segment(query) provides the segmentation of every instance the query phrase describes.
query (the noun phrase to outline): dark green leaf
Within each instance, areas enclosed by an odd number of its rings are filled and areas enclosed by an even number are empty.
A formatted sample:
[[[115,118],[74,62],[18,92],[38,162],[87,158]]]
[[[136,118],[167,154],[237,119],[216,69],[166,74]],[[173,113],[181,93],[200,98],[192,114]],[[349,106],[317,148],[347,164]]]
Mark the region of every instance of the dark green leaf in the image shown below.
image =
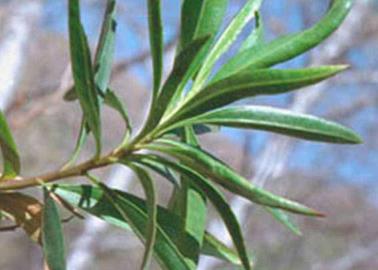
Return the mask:
[[[1,150],[3,158],[3,172],[1,176],[1,180],[9,178],[12,178],[16,176],[20,173],[20,159],[17,148],[10,129],[9,128],[7,121],[3,113],[0,110],[0,142]]]
[[[148,221],[146,225],[145,240],[146,238],[145,245],[146,250],[143,257],[143,261],[141,269],[149,269],[149,266],[152,254],[156,239],[157,217],[157,203],[156,194],[155,190],[154,183],[148,174],[141,167],[134,165],[130,167],[135,171],[142,184],[146,198],[146,204],[148,217]]]
[[[273,95],[287,92],[307,86],[311,85],[330,77],[345,69],[345,66],[326,66],[322,67],[310,68],[294,70],[282,70],[262,69],[260,70],[248,69],[223,80],[211,84],[189,99],[186,102],[179,111],[173,118],[172,123],[184,118],[188,118],[229,104],[242,99],[259,95]]]
[[[81,208],[91,214],[103,219],[109,223],[127,230],[131,227],[138,237],[144,241],[148,220],[148,216],[145,201],[133,195],[119,191],[113,190],[113,193],[117,195],[116,198],[119,205],[127,216],[126,221],[105,195],[102,189],[89,186],[68,186],[60,185],[54,187],[54,191],[60,196],[70,203]],[[190,270],[194,268],[194,265],[189,265],[174,243],[175,231],[179,225],[180,219],[159,207],[156,240],[154,248],[154,253],[157,257],[159,262],[164,269]]]
[[[170,155],[180,160],[184,164],[204,176],[205,176],[219,184],[230,191],[251,201],[260,204],[286,210],[295,213],[312,216],[323,216],[319,212],[297,203],[275,195],[259,187],[255,186],[222,162],[204,151],[192,146],[182,143],[164,139],[160,139],[155,142],[146,146],[147,149],[159,151]]]
[[[82,25],[81,25],[79,0],[69,0],[69,25],[70,47],[72,67],[73,74],[75,85],[75,90],[84,113],[86,122],[93,133],[96,142],[97,154],[98,156],[101,151],[101,126],[99,105],[99,101],[97,95],[97,91],[94,78],[94,74],[91,59],[90,52],[86,36]]]
[[[238,252],[240,258],[244,265],[245,269],[251,269],[243,238],[239,224],[233,212],[222,193],[206,179],[194,171],[184,165],[177,163],[172,162],[157,156],[148,155],[144,157],[147,159],[153,159],[158,162],[162,163],[181,173],[205,195],[212,203],[222,218],[233,240],[235,246]]]
[[[42,239],[44,255],[47,264],[50,270],[62,270],[66,269],[64,240],[60,217],[58,211],[58,209],[54,201],[51,197],[48,190],[44,189],[44,202],[42,224]]]
[[[196,124],[206,124],[217,125],[240,128],[257,129],[273,132],[309,140],[336,143],[360,143],[361,139],[353,131],[338,124],[308,115],[291,112],[287,110],[261,106],[235,106],[231,107],[223,108],[200,115],[196,117],[187,119],[181,122],[175,124],[174,128]]]
[[[202,36],[209,35],[215,38],[222,23],[228,4],[228,0],[184,0],[182,4],[181,15],[181,25],[180,48],[184,48],[188,45],[194,40]]]
[[[163,28],[161,16],[161,0],[148,0],[148,14],[149,30],[151,53],[152,57],[154,77],[153,98],[155,99],[158,95],[159,90],[162,78],[163,62]]]
[[[311,49],[319,44],[334,32],[341,24],[351,8],[353,0],[333,0],[329,10],[322,20],[320,20],[317,24],[305,31],[299,33],[286,36],[277,39],[268,44],[242,51],[235,56],[227,63],[223,66],[213,79],[213,81],[217,81],[236,73],[246,68],[265,68],[291,59]]]

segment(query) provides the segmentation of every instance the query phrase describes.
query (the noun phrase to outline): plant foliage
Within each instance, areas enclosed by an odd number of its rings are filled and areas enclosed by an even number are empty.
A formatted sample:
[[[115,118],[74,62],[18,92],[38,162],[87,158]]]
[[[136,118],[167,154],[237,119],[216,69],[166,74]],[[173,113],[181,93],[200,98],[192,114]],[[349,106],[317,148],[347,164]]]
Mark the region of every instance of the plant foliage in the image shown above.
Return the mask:
[[[20,176],[20,158],[5,117],[0,113],[0,144],[4,163],[0,186],[0,211],[24,230],[32,239],[43,245],[46,263],[51,270],[65,269],[64,242],[57,203],[71,211],[77,208],[125,230],[132,230],[146,246],[141,269],[148,269],[153,255],[163,269],[195,269],[201,255],[213,256],[246,269],[253,269],[241,227],[220,187],[259,205],[295,234],[300,234],[300,230],[292,222],[288,213],[310,216],[323,216],[320,212],[254,185],[229,166],[201,148],[198,138],[201,129],[211,133],[214,126],[262,130],[313,141],[344,144],[361,144],[361,139],[351,130],[338,124],[312,116],[275,108],[259,106],[229,105],[247,98],[263,95],[273,95],[295,91],[333,76],[345,69],[344,65],[315,67],[291,70],[274,68],[273,66],[303,54],[323,41],[339,27],[351,8],[353,0],[334,0],[323,18],[312,27],[301,32],[280,37],[270,42],[264,40],[263,22],[259,12],[262,0],[248,0],[222,32],[220,31],[228,4],[228,0],[182,0],[181,21],[181,34],[173,67],[167,79],[163,82],[163,41],[162,4],[160,0],[148,0],[148,17],[153,73],[152,101],[148,117],[143,127],[138,133],[134,133],[124,104],[109,87],[116,32],[116,0],[108,0],[95,57],[92,59],[85,31],[82,25],[79,0],[68,0],[69,38],[74,86],[66,95],[66,100],[78,100],[83,112],[81,131],[72,157],[63,169],[36,177],[24,178]],[[89,173],[93,169],[114,165],[118,163],[129,167],[140,180],[145,194],[145,199],[123,191],[113,189]],[[111,107],[121,115],[125,123],[125,136],[117,148],[107,154],[102,154],[101,108],[103,104]],[[233,247],[227,247],[213,235],[206,231],[207,209],[210,202],[225,224],[233,241]],[[152,170],[172,183],[174,190],[169,205],[158,205],[155,188],[155,180],[149,175]],[[255,26],[236,54],[228,59],[215,74],[214,68],[251,20],[255,20]],[[95,137],[96,149],[94,157],[77,165],[76,159],[90,132]],[[43,187],[44,203],[17,191],[30,186]],[[82,175],[88,176],[89,185],[63,185],[51,182]]]

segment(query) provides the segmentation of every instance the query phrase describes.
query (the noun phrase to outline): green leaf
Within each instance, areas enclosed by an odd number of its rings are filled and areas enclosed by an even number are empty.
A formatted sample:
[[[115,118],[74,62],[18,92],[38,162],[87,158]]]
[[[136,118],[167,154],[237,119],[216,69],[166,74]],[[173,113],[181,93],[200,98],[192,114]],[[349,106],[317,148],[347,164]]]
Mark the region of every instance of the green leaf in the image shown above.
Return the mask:
[[[86,36],[82,25],[81,25],[79,0],[69,0],[69,25],[70,47],[71,58],[73,75],[75,84],[75,90],[84,113],[86,122],[93,133],[96,142],[97,156],[101,153],[101,126],[99,105],[99,101],[97,95],[97,91],[94,78],[94,74],[91,59],[90,52]]]
[[[158,96],[158,91],[159,91],[162,78],[163,64],[163,28],[161,16],[161,0],[148,0],[148,16],[149,30],[151,53],[152,57],[154,78],[153,86],[153,100]]]
[[[262,45],[257,48],[253,48],[242,51],[229,60],[219,71],[214,77],[212,81],[218,81],[238,72],[246,68],[266,68],[291,59],[313,48],[319,44],[332,34],[342,23],[352,7],[353,0],[333,0],[329,10],[325,16],[314,26],[302,32],[281,37],[267,44]]]
[[[233,240],[235,246],[238,252],[240,258],[244,265],[245,269],[251,269],[249,259],[246,250],[243,237],[241,231],[240,226],[233,212],[225,198],[223,194],[205,178],[199,174],[184,165],[177,163],[172,162],[157,156],[148,155],[144,157],[147,159],[153,159],[158,162],[162,163],[181,173],[205,195],[212,203],[222,218]]]
[[[300,204],[275,195],[259,187],[255,186],[246,179],[239,175],[224,163],[204,151],[192,146],[179,142],[172,141],[164,139],[160,139],[146,146],[147,149],[158,151],[168,154],[171,156],[176,158],[188,167],[202,175],[207,177],[230,191],[251,201],[259,204],[276,208],[280,208],[290,212],[311,216],[323,216],[322,214],[314,210]]]
[[[233,107],[222,108],[176,123],[173,128],[196,124],[206,124],[217,125],[240,128],[258,129],[300,138],[308,140],[335,143],[361,143],[360,137],[351,130],[333,122],[328,121],[309,115],[292,112],[287,110],[261,106],[231,106]]]
[[[119,205],[127,216],[126,221],[105,195],[102,189],[84,185],[80,186],[59,185],[54,187],[54,192],[73,205],[81,208],[89,213],[98,217],[109,223],[127,230],[131,227],[138,237],[144,241],[145,237],[146,229],[148,225],[148,216],[145,201],[133,195],[119,191],[113,189],[113,193],[117,195],[116,198]],[[180,269],[190,270],[194,267],[189,265],[174,243],[175,231],[180,222],[179,218],[160,208],[159,207],[156,240],[154,248],[154,253],[163,269]]]
[[[206,197],[202,190],[198,189],[187,176],[181,174],[181,184],[180,188],[177,188],[174,197],[174,201],[176,205],[175,212],[180,216],[183,221],[183,226],[180,231],[181,233],[181,240],[179,240],[179,245],[184,247],[181,249],[186,256],[197,264],[198,262],[205,232],[207,216],[207,208]],[[182,140],[187,143],[194,146],[200,146],[192,127],[186,126],[188,127],[183,128],[183,133],[181,137]],[[193,246],[189,249],[185,250],[185,246],[181,243],[186,240],[187,235],[195,239],[198,244],[195,248]]]
[[[148,221],[146,225],[146,233],[144,234],[146,239],[145,246],[145,252],[143,257],[143,261],[141,269],[149,269],[149,266],[152,254],[156,239],[157,215],[157,203],[156,194],[155,190],[154,183],[148,174],[143,169],[135,165],[129,166],[134,170],[141,182],[143,187],[146,198],[146,202],[148,218]]]
[[[105,94],[108,88],[109,83],[112,69],[113,58],[115,45],[116,29],[117,25],[116,20],[116,0],[107,0],[107,5],[104,16],[103,21],[101,32],[98,44],[95,59],[95,82],[98,88],[103,95]]]
[[[287,228],[294,234],[298,236],[301,236],[302,234],[300,230],[297,225],[293,223],[288,215],[284,212],[282,210],[268,207],[265,207],[265,210],[273,216],[276,220]]]
[[[254,17],[255,13],[259,8],[261,4],[262,0],[248,0],[244,6],[237,14],[215,44],[208,54],[195,79],[193,85],[191,93],[195,94],[198,90],[199,91],[206,82],[208,78],[211,73],[213,67],[217,60],[226,52],[236,39],[246,24]]]
[[[219,128],[221,127],[213,125],[195,124],[197,125],[193,125],[193,128],[194,132],[197,136],[200,135],[217,132],[221,129]],[[171,130],[167,133],[170,135],[174,135],[180,137],[182,132],[182,128],[179,128]]]
[[[3,172],[0,181],[7,179],[16,177],[20,172],[20,159],[16,145],[6,119],[2,111],[0,111],[0,145],[3,158]]]
[[[209,233],[205,233],[204,244],[201,252],[203,255],[212,256],[221,259],[234,265],[241,265],[241,262],[239,257],[236,251],[228,247],[213,235]]]
[[[256,18],[255,27],[247,38],[242,44],[239,50],[239,52],[245,51],[245,50],[260,46],[264,43],[264,26],[260,15],[259,12],[256,12],[255,17]]]
[[[139,136],[141,137],[156,126],[159,122],[161,118],[166,110],[170,102],[176,91],[180,91],[180,88],[184,88],[191,76],[197,71],[198,65],[192,65],[195,61],[196,57],[205,44],[209,41],[209,37],[207,36],[195,40],[185,48],[182,51],[175,59],[173,69],[164,85],[158,98],[156,103],[152,107],[150,114],[144,129]]]
[[[128,115],[128,114],[126,106],[116,94],[112,90],[108,89],[106,92],[104,99],[104,103],[118,112],[121,116],[125,123],[126,127],[126,136],[124,137],[128,138],[132,131],[132,129]]]
[[[287,92],[317,83],[338,73],[347,67],[341,65],[339,66],[329,66],[291,70],[282,70],[262,69],[260,70],[248,69],[223,80],[211,84],[189,99],[186,102],[179,110],[171,120],[171,122],[175,122],[179,120],[195,116],[202,113],[221,107],[242,99],[259,95],[273,95]]]
[[[58,211],[58,209],[54,201],[51,197],[48,190],[44,189],[44,202],[42,222],[42,239],[44,255],[47,264],[50,270],[62,270],[66,269],[65,254],[65,249],[64,240],[60,217]]]
[[[221,25],[228,6],[228,0],[184,0],[182,4],[181,15],[181,26],[180,45],[179,43],[180,48],[184,48],[188,45],[194,40],[202,36],[211,35],[214,39]]]

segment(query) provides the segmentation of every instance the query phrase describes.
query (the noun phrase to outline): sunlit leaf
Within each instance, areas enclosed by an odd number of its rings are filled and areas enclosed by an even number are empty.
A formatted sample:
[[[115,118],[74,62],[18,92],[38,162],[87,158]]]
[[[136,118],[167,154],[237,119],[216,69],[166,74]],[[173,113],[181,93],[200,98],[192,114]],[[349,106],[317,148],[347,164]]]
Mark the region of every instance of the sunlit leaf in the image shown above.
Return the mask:
[[[251,201],[260,204],[276,208],[280,208],[294,213],[312,216],[323,216],[319,212],[297,203],[275,195],[265,190],[254,185],[238,174],[228,166],[206,152],[195,147],[182,143],[164,139],[160,139],[155,142],[145,147],[149,149],[162,152],[170,155],[178,159],[188,167],[206,177],[219,184],[230,191]]]
[[[251,32],[247,38],[245,39],[240,47],[239,52],[259,46],[263,44],[264,42],[264,26],[259,12],[256,12],[255,16],[256,24],[255,22],[255,27]]]
[[[176,91],[179,91],[179,87],[184,87],[192,75],[197,71],[198,65],[192,66],[195,61],[196,57],[201,49],[206,43],[210,39],[207,35],[206,37],[202,37],[194,41],[185,48],[182,51],[175,59],[173,69],[163,86],[160,94],[155,104],[153,104],[153,109],[150,113],[145,128],[141,133],[140,136],[144,135],[149,131],[155,127],[158,123],[166,110],[170,102]]]
[[[45,260],[50,270],[64,270],[66,269],[64,240],[60,217],[58,211],[58,209],[53,199],[49,194],[49,191],[44,188],[44,202],[42,224],[42,241]]]
[[[273,216],[278,222],[282,224],[287,228],[294,234],[298,236],[301,236],[302,234],[300,230],[296,224],[294,224],[290,217],[289,218],[288,214],[279,209],[272,208],[268,207],[265,207],[265,210]]]
[[[223,108],[200,115],[196,117],[187,119],[181,122],[176,123],[173,128],[196,124],[205,124],[218,125],[239,128],[256,129],[268,131],[310,140],[335,143],[360,143],[361,139],[353,131],[338,124],[312,116],[293,112],[287,110],[261,106],[234,106]]]
[[[248,69],[223,80],[213,83],[209,85],[191,98],[184,105],[171,120],[175,122],[180,119],[191,117],[202,113],[208,111],[225,106],[239,100],[260,95],[273,95],[287,92],[314,84],[335,75],[346,68],[346,66],[329,66],[291,70],[282,70],[262,69],[260,70]]]
[[[332,34],[342,23],[352,7],[353,0],[333,0],[327,14],[316,24],[312,27],[302,32],[281,37],[267,44],[263,44],[257,48],[252,48],[241,52],[236,55],[220,69],[218,73],[214,77],[212,81],[217,81],[236,73],[246,68],[266,68],[291,59],[311,49],[319,44]]]
[[[192,88],[193,93],[199,91],[206,82],[207,79],[211,73],[213,67],[217,60],[226,52],[236,39],[246,24],[253,18],[255,14],[258,10],[261,4],[262,0],[248,0],[244,6],[237,14],[226,29],[219,38],[212,49],[209,52],[202,66],[197,75]]]

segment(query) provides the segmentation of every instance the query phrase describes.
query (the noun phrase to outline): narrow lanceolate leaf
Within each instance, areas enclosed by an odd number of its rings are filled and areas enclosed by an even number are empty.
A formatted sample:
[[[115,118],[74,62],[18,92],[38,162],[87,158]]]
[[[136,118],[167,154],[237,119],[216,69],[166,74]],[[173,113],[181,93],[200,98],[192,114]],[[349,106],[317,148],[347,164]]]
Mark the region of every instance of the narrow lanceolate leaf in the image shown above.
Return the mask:
[[[219,108],[245,98],[252,97],[259,95],[272,95],[284,93],[314,84],[332,76],[345,69],[347,67],[342,66],[328,66],[312,68],[308,68],[295,70],[280,70],[264,69],[258,70],[248,69],[223,80],[211,84],[199,92],[193,98],[189,99],[186,103],[174,117],[175,121],[193,116],[215,109]]]
[[[151,52],[153,65],[153,72],[154,76],[153,80],[153,95],[154,101],[156,97],[157,97],[161,82],[162,77],[163,63],[163,28],[161,16],[161,0],[148,0],[148,15],[149,31]]]
[[[261,4],[262,0],[248,0],[244,6],[236,16],[231,22],[214,46],[210,51],[197,75],[192,88],[193,93],[199,91],[206,82],[208,78],[212,71],[213,67],[216,62],[229,48],[235,40],[242,30],[247,23],[253,18],[255,14],[258,10]]]
[[[196,186],[211,202],[214,206],[224,222],[233,240],[235,247],[238,252],[239,257],[245,269],[251,269],[250,264],[240,226],[233,212],[225,198],[223,194],[205,178],[199,174],[184,165],[172,162],[157,156],[148,155],[144,157],[147,159],[153,159],[168,166],[182,174]]]
[[[198,263],[199,258],[205,232],[206,226],[207,208],[206,197],[202,190],[198,189],[186,175],[181,175],[181,186],[176,191],[171,199],[175,204],[174,211],[180,216],[183,221],[183,226],[180,230],[180,234],[181,236],[178,243],[185,256],[196,264]],[[185,126],[181,136],[181,140],[191,145],[199,147],[199,144],[193,129],[191,126]],[[189,249],[185,249],[185,245],[181,244],[186,241],[188,236],[196,241],[196,245],[191,246]]]
[[[102,94],[106,93],[109,83],[111,74],[115,43],[116,29],[117,24],[116,21],[116,0],[107,0],[107,5],[104,16],[101,31],[100,37],[97,48],[95,59],[95,82],[98,88]]]
[[[302,32],[281,37],[268,44],[264,44],[258,48],[253,48],[240,52],[226,63],[215,76],[212,81],[217,81],[227,77],[249,67],[252,68],[265,68],[291,59],[302,54],[318,45],[328,37],[339,27],[350,10],[353,2],[353,0],[333,0],[329,10],[325,16],[314,26]]]
[[[145,147],[149,149],[162,152],[176,158],[188,167],[204,176],[205,176],[232,192],[249,200],[255,203],[282,209],[295,213],[312,216],[323,216],[319,212],[297,203],[275,195],[261,188],[255,186],[246,179],[239,175],[233,170],[225,164],[204,151],[186,144],[165,139],[161,139]]]
[[[66,269],[64,240],[63,235],[60,216],[59,217],[58,209],[54,201],[49,194],[49,191],[44,188],[44,202],[42,224],[42,241],[45,260],[50,270],[62,270]]]
[[[263,44],[264,40],[264,26],[260,15],[259,12],[256,12],[255,19],[256,20],[255,27],[251,32],[244,42],[242,44],[239,50],[239,52],[241,52],[248,49],[254,48]]]
[[[205,233],[204,244],[201,252],[203,255],[212,256],[221,259],[234,265],[241,265],[241,262],[239,257],[236,251],[235,250],[230,248],[223,243],[213,235],[209,233]]]
[[[6,217],[7,216],[26,232],[27,235],[34,241],[41,244],[41,233],[42,211],[43,206],[39,201],[34,198],[24,194],[20,193],[2,193],[0,196],[0,211],[7,213]]]
[[[0,144],[3,160],[3,170],[0,181],[4,179],[16,177],[20,172],[20,159],[16,145],[4,114],[0,110]]]
[[[218,125],[239,128],[256,129],[268,131],[309,140],[334,143],[349,143],[353,144],[362,142],[359,136],[351,130],[336,123],[308,115],[292,112],[287,110],[261,106],[232,106],[219,109],[176,123],[174,128],[196,124],[205,124]]]
[[[293,222],[288,215],[288,214],[279,209],[272,208],[268,207],[265,207],[265,210],[273,216],[276,220],[287,228],[294,234],[298,236],[301,236],[302,234],[300,230],[297,225],[293,223]]]
[[[100,188],[96,188],[92,186],[68,186],[60,185],[53,188],[54,192],[73,205],[81,208],[89,213],[98,217],[109,223],[127,230],[131,227],[132,229],[141,240],[145,241],[145,235],[148,224],[148,218],[147,209],[145,201],[130,194],[114,190],[111,191],[116,197],[118,204],[122,209],[127,218],[126,220],[105,194],[104,190]],[[182,254],[174,243],[175,231],[180,221],[178,217],[173,215],[167,211],[162,211],[162,208],[159,208],[158,217],[158,223],[156,229],[156,241],[154,247],[154,254],[158,260],[163,269],[192,270],[194,267],[188,264]]]
[[[157,202],[155,189],[153,180],[150,177],[143,169],[138,166],[134,165],[130,167],[135,171],[142,184],[146,198],[146,202],[148,218],[148,222],[146,226],[146,233],[144,234],[146,239],[145,244],[145,252],[143,257],[143,261],[141,269],[149,269],[150,262],[152,254],[156,239],[157,217]]]
[[[186,84],[192,75],[197,71],[198,65],[193,66],[192,64],[195,63],[196,57],[202,48],[207,42],[209,39],[208,35],[207,37],[202,37],[194,41],[185,48],[182,51],[175,59],[173,69],[167,80],[162,88],[161,92],[150,114],[144,130],[140,136],[145,135],[143,134],[155,127],[158,123],[166,110],[170,102],[176,91],[180,91],[180,88],[184,88]]]
[[[131,134],[132,130],[126,106],[118,96],[112,90],[108,89],[107,90],[104,99],[104,103],[118,112],[124,121],[126,126],[126,137]]]
[[[100,118],[99,101],[97,95],[97,91],[94,78],[94,73],[91,60],[90,52],[87,40],[80,18],[80,8],[78,0],[69,0],[69,25],[70,47],[72,67],[73,74],[75,85],[75,90],[84,113],[86,122],[93,133],[96,142],[97,154],[98,156],[101,151],[101,125]]]
[[[179,42],[180,50],[188,45],[194,40],[201,36],[210,35],[213,39],[218,32],[223,20],[228,4],[229,0],[184,0],[182,4],[181,15],[181,20],[180,43]]]

